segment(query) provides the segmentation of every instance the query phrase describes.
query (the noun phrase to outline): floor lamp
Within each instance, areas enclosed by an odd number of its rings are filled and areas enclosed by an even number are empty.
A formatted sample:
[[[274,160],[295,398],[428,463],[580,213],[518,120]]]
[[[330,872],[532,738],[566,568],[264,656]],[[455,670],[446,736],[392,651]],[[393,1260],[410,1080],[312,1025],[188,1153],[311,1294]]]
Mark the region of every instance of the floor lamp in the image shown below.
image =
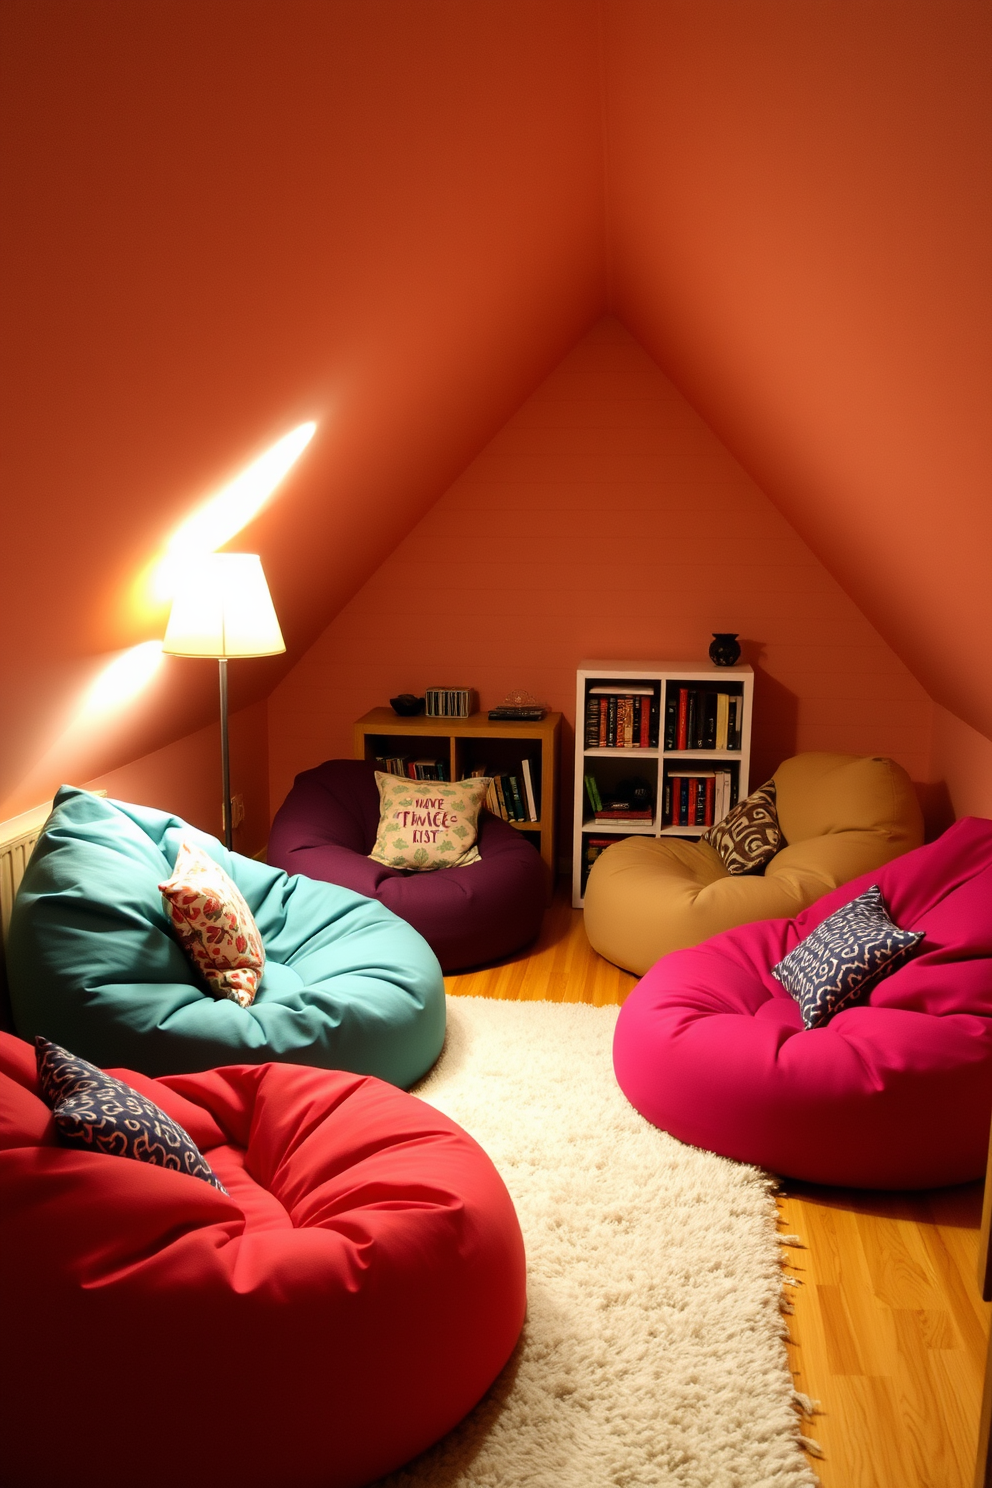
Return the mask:
[[[286,649],[258,555],[238,553],[212,553],[190,563],[185,570],[174,599],[162,647],[164,653],[178,656],[217,659],[219,668],[223,821],[226,848],[232,849],[232,822],[229,759],[227,660],[278,654]]]

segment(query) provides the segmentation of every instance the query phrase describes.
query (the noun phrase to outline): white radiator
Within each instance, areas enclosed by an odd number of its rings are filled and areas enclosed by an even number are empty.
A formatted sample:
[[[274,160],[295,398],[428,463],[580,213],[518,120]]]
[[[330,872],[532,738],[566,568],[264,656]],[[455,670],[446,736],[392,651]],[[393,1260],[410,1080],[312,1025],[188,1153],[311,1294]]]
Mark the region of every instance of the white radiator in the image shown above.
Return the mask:
[[[0,935],[5,943],[15,896],[33,849],[51,811],[51,803],[49,802],[0,824]],[[105,798],[108,792],[104,789],[97,789],[91,793]]]
[[[49,803],[0,824],[0,930],[5,941],[15,895],[33,849],[51,809]]]

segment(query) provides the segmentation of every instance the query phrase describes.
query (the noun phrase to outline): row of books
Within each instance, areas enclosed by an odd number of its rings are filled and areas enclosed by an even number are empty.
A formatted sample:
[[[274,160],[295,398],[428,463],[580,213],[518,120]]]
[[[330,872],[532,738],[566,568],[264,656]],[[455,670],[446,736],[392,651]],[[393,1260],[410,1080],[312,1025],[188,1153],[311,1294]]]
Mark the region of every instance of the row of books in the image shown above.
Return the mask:
[[[448,763],[444,759],[428,758],[412,760],[405,754],[389,756],[376,756],[375,763],[382,771],[403,777],[419,780],[449,781]]]
[[[651,822],[654,818],[654,809],[650,794],[646,787],[642,790],[620,790],[602,796],[598,783],[592,773],[584,776],[585,792],[596,822]]]
[[[741,749],[743,718],[743,698],[741,694],[711,689],[679,686],[669,683],[666,687],[664,745],[665,750],[724,750],[733,751]]]
[[[583,837],[582,880],[582,888],[584,892],[586,878],[593,863],[603,850],[624,839],[622,837],[614,835],[599,837],[589,835]]]
[[[520,822],[538,822],[539,818],[531,764],[527,758],[521,762],[520,775],[504,773],[492,775],[487,793],[485,804],[492,813],[507,821]],[[471,772],[476,776],[483,776],[489,773],[483,766]]]
[[[683,771],[666,771],[663,784],[662,825],[710,827],[722,819],[736,802],[736,781],[730,769],[720,769],[712,771],[689,770]]]
[[[608,747],[635,749],[640,748],[656,748],[658,743],[658,695],[655,687],[630,685],[621,689],[616,686],[593,686],[588,689],[585,725],[585,744],[587,748]]]

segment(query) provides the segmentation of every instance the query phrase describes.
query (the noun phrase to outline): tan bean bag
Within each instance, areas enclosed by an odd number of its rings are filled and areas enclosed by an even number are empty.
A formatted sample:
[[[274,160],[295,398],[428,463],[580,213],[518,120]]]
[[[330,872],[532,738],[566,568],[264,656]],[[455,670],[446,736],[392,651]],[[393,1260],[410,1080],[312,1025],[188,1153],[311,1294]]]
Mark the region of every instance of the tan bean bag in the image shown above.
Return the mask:
[[[706,843],[676,838],[630,837],[603,851],[590,870],[584,902],[586,932],[591,944],[602,956],[640,976],[667,952],[693,946],[726,929],[756,920],[792,917],[834,888],[923,844],[923,820],[913,786],[905,770],[888,758],[807,752],[785,761],[774,774],[779,822],[787,844],[767,865],[763,874],[729,875],[718,853]]]

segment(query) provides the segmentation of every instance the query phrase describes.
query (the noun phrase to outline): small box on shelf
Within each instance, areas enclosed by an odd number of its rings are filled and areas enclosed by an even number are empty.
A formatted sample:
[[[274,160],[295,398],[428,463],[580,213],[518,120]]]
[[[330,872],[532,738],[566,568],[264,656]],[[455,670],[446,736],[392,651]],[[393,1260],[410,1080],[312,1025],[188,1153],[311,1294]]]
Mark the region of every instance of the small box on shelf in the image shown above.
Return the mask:
[[[475,691],[467,688],[429,687],[425,689],[425,711],[427,717],[438,719],[466,719],[476,710],[477,702]]]

